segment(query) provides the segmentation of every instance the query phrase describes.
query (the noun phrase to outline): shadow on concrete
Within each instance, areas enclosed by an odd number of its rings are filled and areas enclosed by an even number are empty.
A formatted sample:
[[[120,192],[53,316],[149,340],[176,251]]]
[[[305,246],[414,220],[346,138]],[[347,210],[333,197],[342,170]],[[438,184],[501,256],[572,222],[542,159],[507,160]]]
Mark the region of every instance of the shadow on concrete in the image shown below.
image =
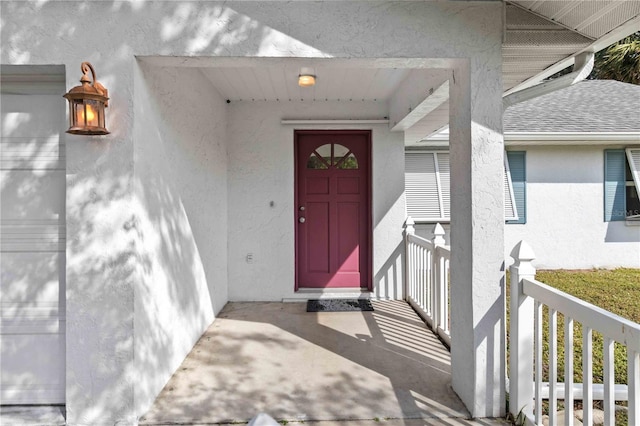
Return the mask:
[[[165,387],[150,410],[139,422],[145,425],[245,422],[259,412],[267,412],[276,419],[291,421],[369,420],[406,419],[410,425],[417,419],[443,420],[440,424],[482,424],[467,421],[469,414],[450,386],[450,354],[407,304],[401,301],[374,302],[375,312],[319,313],[306,313],[304,304],[260,303],[229,303],[201,338],[187,358]]]

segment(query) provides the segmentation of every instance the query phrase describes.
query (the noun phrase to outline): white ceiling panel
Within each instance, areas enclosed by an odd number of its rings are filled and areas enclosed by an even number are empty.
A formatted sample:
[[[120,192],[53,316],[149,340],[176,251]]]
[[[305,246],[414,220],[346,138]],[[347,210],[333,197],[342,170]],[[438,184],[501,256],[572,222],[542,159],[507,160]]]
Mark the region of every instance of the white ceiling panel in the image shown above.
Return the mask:
[[[341,101],[386,101],[405,77],[409,74],[410,69],[374,68],[316,67],[314,71],[317,78],[316,85],[308,88],[299,87],[297,83],[300,67],[293,65],[284,64],[276,66],[254,67],[213,67],[201,68],[204,74],[224,98],[234,101],[316,100]]]
[[[592,39],[599,38],[640,14],[640,0],[605,0],[565,1],[533,1],[513,0],[508,2],[518,6],[562,26]]]

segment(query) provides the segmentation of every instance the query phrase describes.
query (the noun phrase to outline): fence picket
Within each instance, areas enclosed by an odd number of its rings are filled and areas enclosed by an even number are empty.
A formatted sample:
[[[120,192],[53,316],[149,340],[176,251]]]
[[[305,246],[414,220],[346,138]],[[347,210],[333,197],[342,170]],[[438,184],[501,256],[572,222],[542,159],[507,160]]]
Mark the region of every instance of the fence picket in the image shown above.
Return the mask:
[[[603,380],[604,386],[604,420],[605,426],[615,426],[615,409],[614,386],[615,381],[614,364],[614,342],[612,339],[605,337],[603,344],[603,368],[604,376]]]
[[[593,425],[593,374],[592,376],[593,362],[592,347],[593,343],[592,334],[593,333],[591,328],[586,325],[583,329],[583,348],[582,352],[583,360],[583,424],[589,425]]]
[[[556,425],[558,407],[557,390],[556,384],[557,382],[557,325],[557,311],[549,306],[549,357],[548,355],[549,363],[549,424]]]
[[[413,227],[414,222],[408,217],[405,235],[406,263],[405,267],[407,279],[406,292],[406,298],[431,327],[438,333],[445,343],[450,344],[450,332],[448,312],[449,295],[448,290],[448,284],[450,249],[444,245],[444,230],[438,223],[434,229],[434,239],[430,241],[415,235]]]
[[[574,408],[573,385],[573,376],[574,372],[573,365],[573,320],[571,317],[565,316],[564,330],[565,342],[565,351],[564,362],[565,372],[564,376],[565,388],[564,398],[565,406],[565,426],[573,426],[574,422]]]

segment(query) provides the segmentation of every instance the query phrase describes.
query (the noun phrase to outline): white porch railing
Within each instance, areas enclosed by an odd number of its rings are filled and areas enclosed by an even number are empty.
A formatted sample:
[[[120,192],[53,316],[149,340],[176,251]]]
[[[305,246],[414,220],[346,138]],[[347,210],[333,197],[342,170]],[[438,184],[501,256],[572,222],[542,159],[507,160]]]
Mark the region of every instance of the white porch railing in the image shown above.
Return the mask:
[[[445,232],[441,224],[436,224],[433,232],[435,237],[430,241],[415,235],[414,220],[409,217],[406,222],[405,234],[406,252],[406,298],[411,305],[423,318],[427,323],[441,338],[450,347],[451,343],[450,332],[449,300],[449,277],[450,249],[446,247],[444,237]]]
[[[510,377],[509,402],[511,414],[516,417],[520,414],[527,424],[542,424],[542,400],[548,399],[549,425],[558,425],[558,400],[564,400],[565,414],[564,425],[572,425],[574,417],[573,407],[574,400],[581,399],[583,403],[583,424],[593,425],[593,400],[603,400],[605,420],[605,425],[615,425],[615,400],[628,401],[628,425],[640,425],[640,325],[611,313],[546,285],[534,279],[536,270],[531,263],[535,256],[527,244],[521,241],[514,249],[511,255],[516,262],[511,266],[510,337]],[[592,335],[594,331],[602,333],[604,342],[604,373],[603,384],[593,384],[592,371]],[[573,354],[574,350],[573,327],[574,321],[582,324],[583,336],[582,355],[583,383],[574,383]],[[614,384],[614,341],[627,347],[627,385]],[[542,383],[543,329],[543,306],[547,306],[549,323],[548,355],[549,383]],[[557,373],[558,361],[558,336],[557,317],[559,312],[564,316],[564,383],[559,383]]]

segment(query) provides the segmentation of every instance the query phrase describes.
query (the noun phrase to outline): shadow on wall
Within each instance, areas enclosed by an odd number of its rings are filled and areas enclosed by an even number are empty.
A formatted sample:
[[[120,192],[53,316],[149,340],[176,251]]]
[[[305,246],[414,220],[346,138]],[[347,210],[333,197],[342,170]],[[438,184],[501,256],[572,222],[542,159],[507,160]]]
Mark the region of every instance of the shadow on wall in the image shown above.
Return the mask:
[[[227,300],[227,191],[226,114],[224,101],[197,69],[158,68],[142,65],[136,83],[136,111],[135,182],[137,206],[140,210],[138,228],[143,269],[136,299],[136,370],[145,379],[137,397],[140,411],[146,409]]]
[[[218,308],[224,297],[211,302],[212,294],[226,291],[215,284],[225,282],[226,276],[202,257],[213,256],[212,262],[226,263],[226,252],[216,252],[217,243],[227,247],[216,226],[224,226],[223,218],[197,209],[201,201],[217,204],[217,192],[197,191],[204,181],[182,182],[183,175],[205,177],[212,157],[194,154],[193,144],[208,144],[209,126],[194,135],[190,126],[169,112],[172,101],[193,112],[189,98],[170,90],[183,76],[169,71],[159,79],[166,83],[148,91],[149,99],[130,99],[144,86],[134,87],[135,55],[176,54],[212,56],[241,52],[243,56],[282,56],[284,52],[302,52],[309,56],[361,56],[362,46],[343,43],[352,38],[387,51],[384,38],[367,39],[358,34],[373,21],[358,13],[365,3],[349,5],[355,13],[334,14],[329,3],[277,4],[257,7],[251,4],[236,4],[233,8],[207,3],[135,2],[39,2],[1,2],[3,50],[2,57],[13,63],[46,63],[56,57],[69,64],[89,59],[99,72],[99,80],[111,91],[108,125],[113,134],[100,138],[68,137],[67,200],[66,212],[67,224],[67,407],[69,423],[110,424],[122,420],[132,423],[162,381],[171,375],[169,358],[175,361],[186,347],[180,324],[196,331],[210,316],[208,309]],[[419,34],[425,26],[443,26],[419,4],[375,6],[377,14],[403,17],[403,31]],[[386,262],[384,276],[399,276],[402,252],[400,244]],[[335,17],[334,26],[345,29],[326,38],[325,24],[314,19],[314,14]],[[89,45],[79,34],[110,34],[96,38]],[[139,137],[139,126],[146,117],[144,139]],[[190,86],[191,98],[201,98],[201,92]]]
[[[14,63],[45,62],[55,57],[70,65],[89,59],[98,71],[98,78],[110,91],[111,100],[106,123],[112,135],[97,138],[67,137],[68,166],[66,219],[68,238],[66,246],[67,308],[67,419],[70,423],[93,424],[135,421],[136,414],[153,395],[158,381],[166,381],[173,372],[166,369],[171,360],[184,356],[189,350],[181,347],[186,339],[182,324],[193,331],[212,318],[210,289],[222,295],[213,302],[220,309],[226,296],[226,273],[213,272],[202,265],[200,250],[212,240],[226,247],[225,237],[216,233],[217,225],[209,223],[225,219],[227,214],[193,220],[192,199],[185,201],[184,190],[171,174],[184,158],[165,158],[165,169],[149,168],[142,182],[134,176],[134,150],[140,147],[139,140],[130,134],[132,111],[126,108],[138,108],[130,97],[133,93],[133,52],[138,53],[137,35],[168,41],[176,51],[216,54],[233,44],[243,44],[247,55],[255,54],[267,29],[225,7],[209,5],[184,13],[186,4],[106,2],[2,2],[2,39],[10,42],[3,51],[3,57]],[[157,122],[144,130],[156,137],[155,144],[148,143],[147,150],[157,150],[184,141],[185,133],[178,131],[170,138],[160,130],[163,123]],[[13,266],[10,278],[3,276],[3,283],[16,283],[26,279],[44,281],[52,279],[40,267],[21,270]],[[95,40],[88,48],[77,35],[90,27],[93,32],[111,36]],[[37,198],[23,190],[17,209],[37,209]],[[211,157],[193,158],[201,172]],[[3,178],[3,191],[19,191],[17,187]],[[226,264],[226,253],[208,253]],[[128,31],[113,31],[114,20]],[[23,299],[38,299],[38,294],[22,294]],[[48,256],[42,259],[43,265],[58,261]],[[184,291],[189,285],[198,286],[199,292]],[[66,208],[60,207],[59,214],[64,219]],[[171,114],[159,115],[171,122]],[[209,193],[209,201],[220,194]],[[161,98],[169,94],[160,91],[157,95]],[[151,107],[151,101],[139,111]],[[166,11],[162,19],[155,18]]]
[[[401,299],[404,295],[404,290],[402,286],[405,281],[405,247],[403,242],[398,244],[386,261],[374,276],[374,289],[375,297],[383,299]]]

